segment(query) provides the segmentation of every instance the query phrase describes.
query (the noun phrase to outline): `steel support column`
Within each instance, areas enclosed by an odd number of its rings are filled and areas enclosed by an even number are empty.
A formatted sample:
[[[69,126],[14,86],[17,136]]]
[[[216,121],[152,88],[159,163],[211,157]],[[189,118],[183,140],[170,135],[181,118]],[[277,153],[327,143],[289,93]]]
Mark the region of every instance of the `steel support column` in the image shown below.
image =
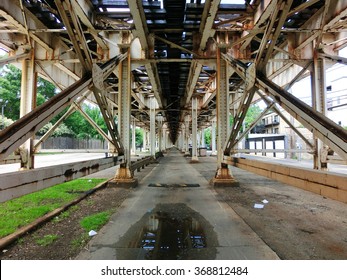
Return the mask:
[[[154,157],[155,157],[156,147],[156,139],[155,122],[155,118],[156,114],[155,107],[155,100],[153,96],[150,101],[150,155]]]
[[[189,146],[190,130],[190,116],[188,115],[186,115],[184,120],[185,122],[185,140],[184,138],[186,150],[185,151],[185,155],[188,155],[188,157],[190,153],[189,152]]]
[[[197,116],[198,102],[196,97],[193,97],[192,100],[192,157],[191,162],[197,162],[199,161],[197,151],[197,141],[198,143],[197,134]]]
[[[212,155],[217,155],[216,144],[216,121],[214,120],[212,120],[211,133],[211,145]]]
[[[162,145],[161,149],[163,152],[167,152],[166,151],[168,145],[167,144],[167,130],[168,129],[164,128],[162,130],[163,137],[162,135]]]
[[[36,83],[34,62],[34,58],[30,59],[26,59],[22,61],[22,76],[21,80],[20,111],[20,117],[24,116],[32,111],[36,104]],[[33,149],[32,145],[33,143],[33,138],[26,141],[18,150],[21,160],[20,166],[20,170],[25,170],[34,168],[34,164]]]
[[[132,173],[130,169],[131,162],[130,151],[131,150],[130,143],[130,133],[131,111],[131,63],[129,50],[127,60],[120,63],[119,68],[119,84],[118,107],[118,124],[121,142],[123,145],[125,161],[119,168],[116,172],[115,179],[109,183],[110,186],[133,187],[137,186],[137,179],[134,178]]]
[[[185,136],[186,131],[185,124],[182,124],[181,129],[182,127],[181,134],[181,144],[182,152],[186,152],[187,148],[186,143],[186,134]]]
[[[147,131],[144,127],[143,129],[143,150],[146,151],[147,149]]]
[[[204,147],[206,146],[205,135],[205,130],[206,129],[202,128],[201,133],[201,146]]]
[[[158,147],[160,153],[162,151],[163,143],[163,118],[162,116],[158,116],[157,118],[158,124]]]
[[[316,110],[326,116],[326,86],[325,69],[325,65],[324,58],[320,58],[314,57],[313,64],[313,70],[311,73],[312,100],[312,107]],[[313,163],[314,169],[323,170],[327,170],[327,162],[322,162],[321,153],[324,148],[323,142],[314,135],[314,139],[315,151],[313,159]]]
[[[132,147],[131,151],[132,149],[132,154],[135,155],[136,153],[136,121],[134,118],[132,121]]]
[[[226,187],[231,186],[238,186],[238,182],[236,182],[232,176],[227,164],[223,163],[223,151],[228,139],[229,125],[229,94],[228,90],[229,84],[229,76],[227,70],[227,65],[225,60],[221,59],[220,50],[219,48],[217,51],[217,74],[216,78],[217,82],[217,96],[216,94],[217,115],[217,171],[215,176],[212,180],[213,185],[216,186]]]

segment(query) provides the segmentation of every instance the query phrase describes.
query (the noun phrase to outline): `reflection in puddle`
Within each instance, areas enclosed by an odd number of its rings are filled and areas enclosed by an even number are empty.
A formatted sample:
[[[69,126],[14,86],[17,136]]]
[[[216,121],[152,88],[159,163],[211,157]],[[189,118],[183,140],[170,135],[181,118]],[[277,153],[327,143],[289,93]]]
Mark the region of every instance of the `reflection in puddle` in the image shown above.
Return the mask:
[[[188,207],[184,204],[159,204],[156,208],[144,215],[142,219],[130,229],[125,236],[121,238],[117,247],[122,247],[133,248],[128,250],[122,249],[117,251],[117,259],[134,259],[132,258],[142,259],[210,259],[215,257],[216,237],[212,227],[209,224],[202,216]]]
[[[195,248],[206,248],[206,243],[204,233],[198,221],[197,221],[191,217],[182,218],[178,217],[172,217],[169,213],[160,211],[149,217],[148,224],[143,229],[142,238],[136,247],[147,249],[146,259],[178,259],[188,250]]]

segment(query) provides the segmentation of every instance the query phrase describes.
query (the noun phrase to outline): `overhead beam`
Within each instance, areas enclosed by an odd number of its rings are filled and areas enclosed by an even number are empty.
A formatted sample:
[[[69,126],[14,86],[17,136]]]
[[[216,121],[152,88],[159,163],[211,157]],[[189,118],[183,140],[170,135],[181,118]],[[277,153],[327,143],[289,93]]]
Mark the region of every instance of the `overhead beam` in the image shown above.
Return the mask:
[[[266,67],[266,65],[271,56],[276,45],[277,41],[282,29],[284,23],[288,15],[290,8],[292,4],[293,0],[287,0],[283,1],[279,1],[273,12],[270,23],[267,28],[262,41],[261,46],[264,44],[266,46],[266,50],[264,49],[258,53],[256,58],[257,70],[264,72]],[[271,29],[274,27],[274,30]]]
[[[7,64],[15,62],[18,62],[29,57],[30,57],[30,53],[24,53],[20,54],[12,56],[5,57],[1,59],[0,60],[0,67],[1,67]]]
[[[128,0],[128,5],[130,9],[133,18],[135,29],[133,32],[139,39],[143,50],[144,50],[146,58],[148,58],[149,54],[150,43],[148,42],[149,34],[142,2],[141,0]],[[155,63],[147,63],[145,66],[149,78],[151,82],[152,88],[159,107],[162,107],[163,103],[160,82],[158,71]]]
[[[107,51],[109,49],[107,45],[98,34],[98,32],[95,28],[91,20],[93,13],[94,13],[93,8],[90,1],[82,0],[71,0],[72,7],[74,8],[75,12],[80,19],[83,23],[88,29],[89,33],[90,32],[97,43],[103,50],[103,51]]]
[[[193,55],[199,58],[200,58],[200,56],[194,52],[187,49],[179,45],[168,40],[156,35],[153,35],[154,38],[163,42],[167,44],[173,48],[176,48],[182,50],[182,51]]]
[[[214,36],[215,32],[213,28],[214,20],[217,14],[218,8],[221,0],[215,0],[213,1],[209,0],[205,0],[204,8],[200,25],[199,30],[201,38],[199,46],[199,51],[204,51],[206,47],[209,38]],[[202,65],[194,60],[191,64],[189,73],[188,80],[186,87],[185,97],[183,101],[183,106],[189,103],[191,99],[197,82],[202,69]]]
[[[199,31],[201,35],[201,39],[200,44],[199,46],[200,50],[204,51],[209,38],[214,36],[215,32],[215,30],[213,27],[215,18],[217,14],[220,2],[220,0],[206,0],[204,6],[201,22],[199,27]]]
[[[66,29],[70,39],[74,47],[74,50],[76,54],[79,59],[82,66],[85,71],[90,71],[92,67],[91,63],[90,63],[88,59],[86,62],[86,59],[81,48],[80,42],[77,40],[75,32],[70,22],[70,19],[64,6],[64,2],[61,0],[54,0],[57,7],[59,13]],[[83,38],[79,38],[79,39],[83,41]],[[86,54],[86,49],[85,52]]]
[[[318,53],[318,57],[322,58],[326,58],[335,62],[340,63],[346,65],[347,65],[347,58],[339,56],[330,55],[325,53]]]

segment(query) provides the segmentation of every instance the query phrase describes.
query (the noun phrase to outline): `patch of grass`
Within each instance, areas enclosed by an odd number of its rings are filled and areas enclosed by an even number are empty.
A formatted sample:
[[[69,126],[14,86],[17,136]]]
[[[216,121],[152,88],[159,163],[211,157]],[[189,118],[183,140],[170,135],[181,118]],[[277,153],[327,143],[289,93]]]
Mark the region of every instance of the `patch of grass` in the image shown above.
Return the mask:
[[[62,221],[64,219],[69,217],[70,215],[70,211],[68,210],[69,211],[65,211],[61,213],[61,214],[57,216],[53,219],[52,220],[53,223],[58,223]]]
[[[105,180],[106,179],[79,179],[61,184],[11,200],[0,204],[0,238],[12,233],[17,229],[28,224],[47,213],[64,205],[80,196],[81,192],[89,190]]]
[[[99,212],[99,213],[88,216],[87,216],[80,221],[80,226],[88,232],[91,230],[95,230],[96,231],[100,229],[104,224],[106,224],[110,217],[110,212],[106,211],[102,212]]]
[[[79,249],[83,247],[88,242],[89,238],[88,234],[84,234],[84,235],[78,237],[72,240],[70,244],[71,244],[71,245],[74,250]]]
[[[34,241],[39,245],[42,246],[46,246],[51,244],[56,240],[58,239],[58,235],[54,234],[49,234],[51,235],[46,235],[40,238],[38,238]]]

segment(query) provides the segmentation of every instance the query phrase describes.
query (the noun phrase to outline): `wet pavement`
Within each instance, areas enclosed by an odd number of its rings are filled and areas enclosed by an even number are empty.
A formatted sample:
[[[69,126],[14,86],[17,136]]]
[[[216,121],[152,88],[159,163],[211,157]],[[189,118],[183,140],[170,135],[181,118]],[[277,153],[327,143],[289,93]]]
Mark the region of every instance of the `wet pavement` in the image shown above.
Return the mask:
[[[219,199],[217,194],[207,181],[189,162],[178,150],[172,149],[161,159],[159,164],[144,178],[139,182],[139,186],[111,218],[109,223],[94,236],[88,246],[88,250],[82,251],[76,259],[102,259],[106,260],[117,259],[210,259],[278,259],[278,257],[230,207],[224,201]]]

